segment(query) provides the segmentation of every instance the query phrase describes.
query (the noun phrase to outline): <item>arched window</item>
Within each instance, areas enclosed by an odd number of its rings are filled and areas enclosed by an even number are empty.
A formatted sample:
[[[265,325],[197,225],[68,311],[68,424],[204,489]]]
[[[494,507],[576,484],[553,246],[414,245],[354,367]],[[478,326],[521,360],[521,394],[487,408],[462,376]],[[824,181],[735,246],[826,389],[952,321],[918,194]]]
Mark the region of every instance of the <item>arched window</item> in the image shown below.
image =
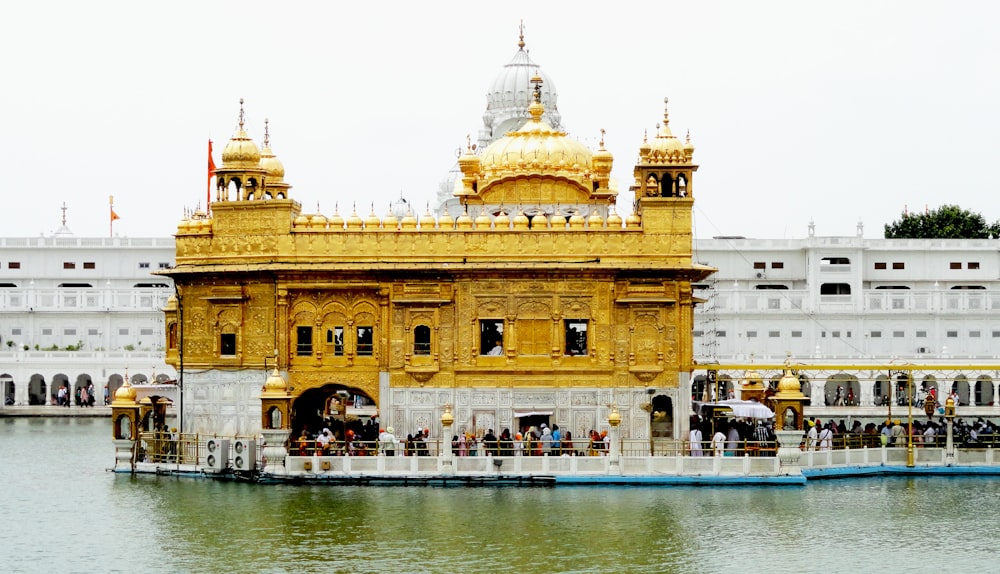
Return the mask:
[[[414,330],[414,342],[413,355],[429,355],[431,352],[431,332],[430,327],[423,325],[417,325]]]
[[[664,174],[661,183],[661,197],[670,197],[674,196],[673,184],[674,182],[669,174]]]

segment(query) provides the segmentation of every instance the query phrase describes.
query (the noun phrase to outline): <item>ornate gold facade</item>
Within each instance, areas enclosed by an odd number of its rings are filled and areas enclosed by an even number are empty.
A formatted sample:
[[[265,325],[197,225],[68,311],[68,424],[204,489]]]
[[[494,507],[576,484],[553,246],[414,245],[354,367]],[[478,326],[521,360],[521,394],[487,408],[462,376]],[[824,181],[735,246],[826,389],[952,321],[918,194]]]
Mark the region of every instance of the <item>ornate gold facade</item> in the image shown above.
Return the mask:
[[[209,384],[203,373],[267,373],[275,367],[287,374],[292,419],[308,392],[328,397],[341,388],[371,398],[391,425],[413,424],[438,411],[441,395],[503,390],[494,407],[496,421],[508,420],[501,412],[535,403],[534,392],[584,389],[612,400],[654,390],[670,395],[682,419],[687,410],[684,385],[692,368],[693,282],[714,271],[691,260],[693,146],[673,141],[665,122],[653,144],[643,142],[635,172],[636,206],[624,220],[613,212],[615,194],[609,187],[612,157],[603,147],[594,152],[544,124],[540,99],[536,97],[528,124],[475,155],[470,148],[458,159],[463,176],[455,191],[467,209],[460,217],[349,215],[306,214],[289,196],[283,168],[266,145],[268,165],[254,164],[241,117],[231,156],[224,154],[218,191],[210,212],[179,223],[175,268],[162,272],[174,279],[179,297],[166,308],[168,362],[186,373],[187,389]],[[589,414],[579,420],[594,423],[595,401],[564,396],[556,406],[569,419],[577,405]],[[401,403],[391,395],[415,390],[433,404]],[[567,216],[551,205],[583,206]],[[268,379],[267,401],[279,395]]]

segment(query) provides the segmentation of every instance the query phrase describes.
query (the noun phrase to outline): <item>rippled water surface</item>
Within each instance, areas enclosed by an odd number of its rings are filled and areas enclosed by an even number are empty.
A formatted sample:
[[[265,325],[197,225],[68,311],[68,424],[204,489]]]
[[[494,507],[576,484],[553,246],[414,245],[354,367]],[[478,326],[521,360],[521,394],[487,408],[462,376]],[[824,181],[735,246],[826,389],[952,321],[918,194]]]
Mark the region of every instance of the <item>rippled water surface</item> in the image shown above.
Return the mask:
[[[268,486],[161,477],[116,475],[105,471],[113,464],[110,421],[95,419],[0,419],[0,570],[16,572],[582,572],[860,572],[886,569],[891,572],[992,572],[999,568],[996,538],[1000,533],[1000,481],[994,478],[883,478],[812,482],[804,487],[630,487],[484,488]]]

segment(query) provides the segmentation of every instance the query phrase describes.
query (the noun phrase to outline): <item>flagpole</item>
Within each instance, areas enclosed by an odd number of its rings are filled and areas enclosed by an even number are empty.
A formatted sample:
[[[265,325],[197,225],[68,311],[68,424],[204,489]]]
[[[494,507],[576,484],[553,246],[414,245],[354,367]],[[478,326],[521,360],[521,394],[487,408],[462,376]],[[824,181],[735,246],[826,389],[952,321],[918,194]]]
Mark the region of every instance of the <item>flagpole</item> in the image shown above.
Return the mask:
[[[113,224],[114,220],[113,199],[113,195],[109,195],[109,238],[113,238]]]

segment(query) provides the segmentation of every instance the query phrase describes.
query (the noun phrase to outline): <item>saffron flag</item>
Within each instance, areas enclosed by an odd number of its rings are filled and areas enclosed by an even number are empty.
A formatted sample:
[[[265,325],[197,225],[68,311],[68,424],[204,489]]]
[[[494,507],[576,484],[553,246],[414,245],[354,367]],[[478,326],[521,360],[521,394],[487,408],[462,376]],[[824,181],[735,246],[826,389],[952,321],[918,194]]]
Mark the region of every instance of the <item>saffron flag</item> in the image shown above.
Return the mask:
[[[112,208],[111,210],[111,221],[117,220],[121,218],[119,216]]]
[[[208,140],[208,178],[211,178],[216,168],[213,157],[213,144],[212,140]]]

